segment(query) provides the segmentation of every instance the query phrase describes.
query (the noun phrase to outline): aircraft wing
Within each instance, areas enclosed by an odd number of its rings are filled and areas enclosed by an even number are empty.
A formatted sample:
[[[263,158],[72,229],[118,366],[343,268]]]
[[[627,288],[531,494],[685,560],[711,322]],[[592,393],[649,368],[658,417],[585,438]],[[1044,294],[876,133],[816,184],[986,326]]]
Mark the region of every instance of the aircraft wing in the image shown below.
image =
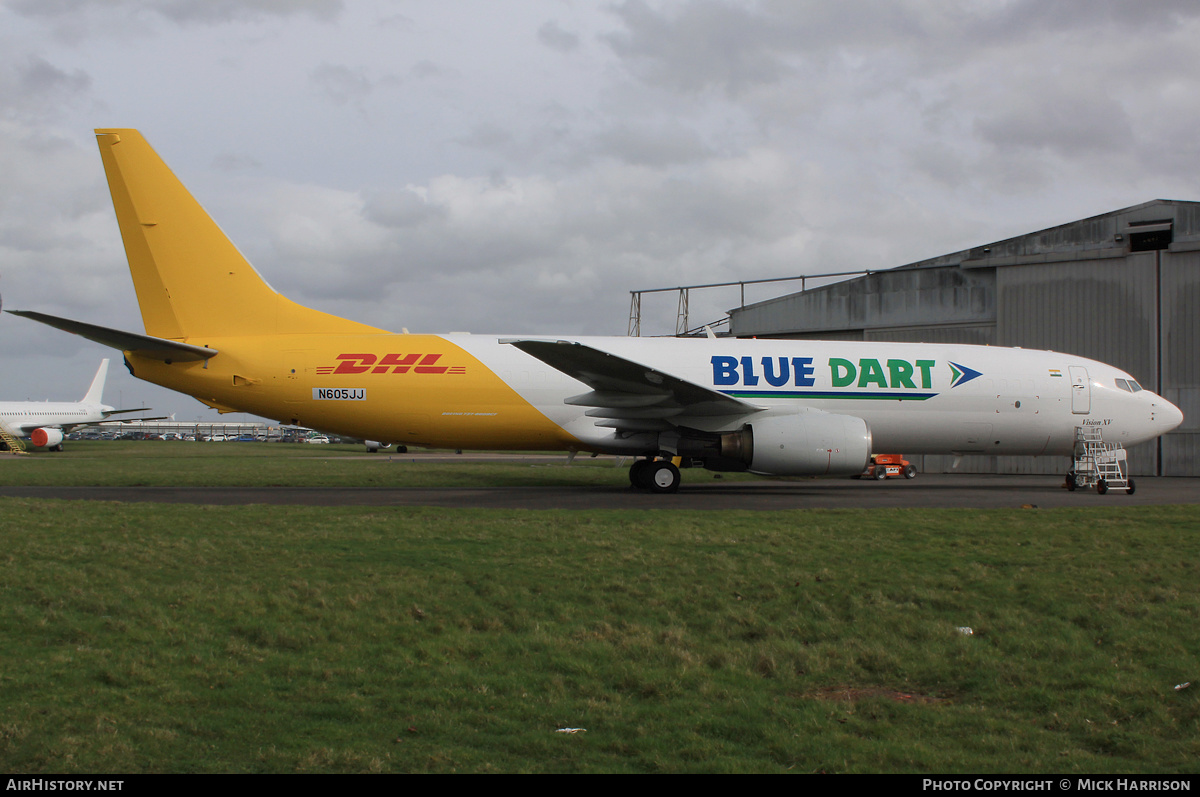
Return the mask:
[[[27,436],[36,429],[41,428],[58,429],[67,435],[76,429],[102,425],[106,423],[119,424],[130,423],[136,421],[144,421],[167,420],[169,416],[152,417],[110,421],[96,420],[77,423],[36,423],[10,424],[8,428],[20,436]],[[116,412],[133,412],[142,411],[142,407],[138,409],[118,411]]]
[[[688,416],[740,416],[760,411],[764,408],[659,370],[578,342],[558,340],[501,339],[501,343],[510,344],[592,388],[591,392],[567,398],[565,404],[592,407],[585,414],[598,419],[596,425],[631,431],[652,431],[669,429]]]
[[[17,423],[8,425],[8,429],[13,433],[21,437],[27,437],[35,430],[40,428],[57,429],[61,431],[65,434],[76,428],[90,425],[90,423],[74,423],[70,424],[56,423],[43,423],[31,422],[29,423]]]
[[[217,354],[219,350],[196,346],[172,340],[118,330],[31,311],[8,310],[12,314],[25,317],[86,338],[121,351],[129,351],[142,356],[167,362],[191,362],[205,360]]]

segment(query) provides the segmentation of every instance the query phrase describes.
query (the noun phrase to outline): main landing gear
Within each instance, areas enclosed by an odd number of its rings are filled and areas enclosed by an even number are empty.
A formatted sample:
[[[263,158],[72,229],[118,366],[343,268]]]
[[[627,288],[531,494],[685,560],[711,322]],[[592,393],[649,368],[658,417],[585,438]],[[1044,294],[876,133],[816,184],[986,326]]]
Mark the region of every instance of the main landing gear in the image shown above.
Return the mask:
[[[656,493],[672,493],[677,491],[681,482],[681,475],[679,469],[669,460],[640,459],[634,462],[629,471],[630,484],[635,488],[649,490]]]

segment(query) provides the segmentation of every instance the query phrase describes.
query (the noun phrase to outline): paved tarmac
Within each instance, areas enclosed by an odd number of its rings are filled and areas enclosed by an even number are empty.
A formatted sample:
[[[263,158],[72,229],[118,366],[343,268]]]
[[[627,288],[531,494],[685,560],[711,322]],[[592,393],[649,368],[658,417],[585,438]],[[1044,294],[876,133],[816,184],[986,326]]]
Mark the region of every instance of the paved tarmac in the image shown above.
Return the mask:
[[[725,481],[704,470],[687,470],[679,493],[659,495],[624,487],[508,487],[486,488],[398,488],[226,487],[24,487],[0,486],[0,496],[55,499],[231,505],[257,504],[331,506],[425,506],[506,509],[565,509],[774,510],[824,508],[991,508],[1118,507],[1200,503],[1200,479],[1136,477],[1136,494],[1113,492],[1100,496],[1094,490],[1067,492],[1060,477],[923,474],[914,480],[805,479],[746,482]]]

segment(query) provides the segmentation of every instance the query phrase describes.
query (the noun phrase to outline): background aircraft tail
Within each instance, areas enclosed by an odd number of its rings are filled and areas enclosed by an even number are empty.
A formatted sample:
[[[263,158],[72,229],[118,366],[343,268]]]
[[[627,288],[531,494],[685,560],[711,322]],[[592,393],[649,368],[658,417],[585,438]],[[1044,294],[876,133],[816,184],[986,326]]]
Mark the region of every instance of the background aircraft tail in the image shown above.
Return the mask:
[[[145,327],[148,335],[171,339],[298,333],[335,334],[380,332],[384,331],[298,305],[274,291],[260,276],[138,132],[130,129],[97,129],[96,133]]]
[[[98,404],[102,403],[102,395],[105,383],[110,360],[106,358],[102,360],[99,368],[87,392],[80,403],[91,404]]]

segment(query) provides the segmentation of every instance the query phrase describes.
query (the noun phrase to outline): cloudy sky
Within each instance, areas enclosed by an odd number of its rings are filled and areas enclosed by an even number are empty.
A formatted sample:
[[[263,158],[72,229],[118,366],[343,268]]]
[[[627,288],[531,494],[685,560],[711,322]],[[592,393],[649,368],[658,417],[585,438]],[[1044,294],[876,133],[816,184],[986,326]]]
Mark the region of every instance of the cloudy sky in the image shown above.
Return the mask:
[[[36,310],[135,331],[142,329],[92,131],[96,127],[138,127],[272,285],[298,302],[386,328],[430,332],[625,334],[631,289],[895,266],[1158,198],[1196,200],[1200,112],[1200,5],[1191,0],[615,0],[0,0],[0,290],[5,308]],[[108,349],[6,314],[0,320],[0,399],[78,399]],[[110,403],[146,403],[186,420],[218,417],[197,402],[142,383],[115,368],[105,398]],[[735,290],[692,294],[692,320],[714,321],[739,300]],[[644,303],[644,332],[673,331],[675,296],[667,294]],[[786,288],[758,288],[747,300],[766,299]]]

